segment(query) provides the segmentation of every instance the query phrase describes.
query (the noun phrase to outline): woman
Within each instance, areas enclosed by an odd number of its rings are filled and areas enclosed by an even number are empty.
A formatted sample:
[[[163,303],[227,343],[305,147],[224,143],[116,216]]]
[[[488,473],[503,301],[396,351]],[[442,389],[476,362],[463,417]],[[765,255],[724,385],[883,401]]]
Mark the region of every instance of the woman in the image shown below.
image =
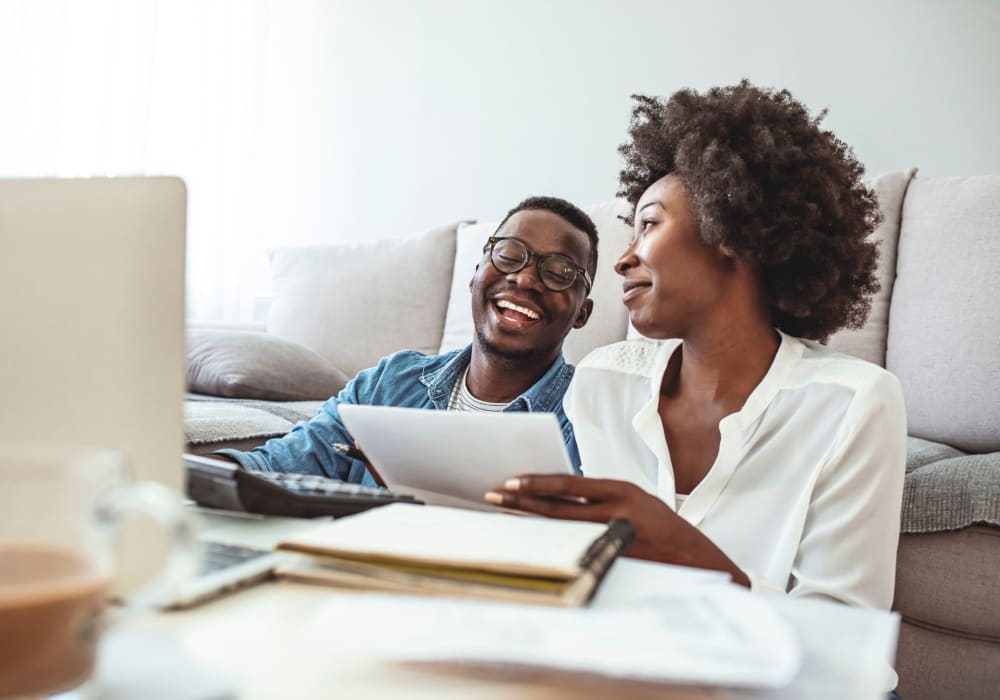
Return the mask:
[[[905,458],[905,415],[899,382],[882,368],[830,350],[819,344],[837,330],[862,325],[877,287],[877,248],[866,239],[880,219],[874,194],[861,183],[863,169],[843,142],[822,128],[788,92],[758,89],[746,81],[700,94],[685,89],[667,100],[636,96],[619,193],[634,205],[634,238],[616,264],[633,326],[649,340],[628,341],[596,350],[581,362],[564,404],[576,431],[585,477],[525,475],[486,495],[486,501],[553,517],[605,522],[617,516],[630,519],[638,532],[629,556],[729,572],[735,581],[753,589],[826,597],[854,605],[888,608],[892,598]]]

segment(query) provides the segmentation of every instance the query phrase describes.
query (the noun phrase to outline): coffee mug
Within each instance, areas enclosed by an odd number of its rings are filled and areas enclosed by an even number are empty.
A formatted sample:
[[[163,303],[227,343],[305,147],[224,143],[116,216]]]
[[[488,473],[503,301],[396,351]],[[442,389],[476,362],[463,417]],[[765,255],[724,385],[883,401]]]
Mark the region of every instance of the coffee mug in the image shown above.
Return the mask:
[[[122,567],[116,565],[115,543],[122,523],[135,515],[162,525],[172,546],[161,573],[128,596],[125,609],[146,609],[191,573],[196,561],[195,535],[179,499],[167,488],[155,483],[128,484],[128,470],[121,455],[113,451],[53,446],[0,444],[0,698],[35,698],[85,685],[93,672],[99,638],[104,627],[109,593]]]

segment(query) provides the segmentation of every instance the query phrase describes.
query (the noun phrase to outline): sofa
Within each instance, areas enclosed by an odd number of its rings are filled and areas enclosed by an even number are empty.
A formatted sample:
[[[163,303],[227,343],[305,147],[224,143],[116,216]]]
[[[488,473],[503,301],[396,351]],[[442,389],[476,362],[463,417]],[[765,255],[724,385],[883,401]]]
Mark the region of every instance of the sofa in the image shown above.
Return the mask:
[[[900,695],[908,700],[961,698],[971,700],[1000,697],[1000,519],[1000,288],[995,275],[1000,266],[1000,177],[922,178],[912,168],[871,179],[885,218],[874,235],[880,248],[880,290],[864,328],[841,332],[829,340],[830,346],[886,367],[900,378],[906,398],[909,438],[894,608],[902,618],[897,658]],[[252,447],[310,417],[350,376],[397,349],[410,348],[432,353],[463,346],[473,337],[468,284],[484,243],[497,223],[456,222],[420,235],[353,245],[272,250],[273,294],[266,322],[237,327],[213,325],[189,328],[189,397],[185,409],[189,450],[206,454],[222,446]],[[632,233],[618,218],[628,210],[624,202],[612,201],[588,209],[600,231],[600,266],[592,294],[596,307],[587,328],[572,332],[565,345],[566,360],[574,363],[593,348],[633,336],[611,265]]]

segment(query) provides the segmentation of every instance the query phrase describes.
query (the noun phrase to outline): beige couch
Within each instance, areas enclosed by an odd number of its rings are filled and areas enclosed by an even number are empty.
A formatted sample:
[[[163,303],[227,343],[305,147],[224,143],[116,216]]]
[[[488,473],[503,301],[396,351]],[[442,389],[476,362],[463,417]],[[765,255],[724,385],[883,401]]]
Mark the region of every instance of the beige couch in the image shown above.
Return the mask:
[[[1000,544],[1000,286],[993,279],[1000,266],[1000,177],[920,178],[912,170],[884,175],[873,180],[886,219],[875,235],[880,240],[882,288],[865,328],[836,335],[830,345],[886,367],[900,378],[905,392],[911,436],[894,607],[903,617],[897,662],[901,695],[907,700],[938,698],[984,699],[1000,697]],[[335,366],[348,376],[402,347],[432,352],[463,346],[473,337],[468,284],[484,242],[496,223],[445,226],[420,236],[356,246],[278,250],[272,258],[274,296],[267,324],[253,342],[285,344],[304,374],[281,358],[255,386],[245,358],[233,360],[226,349],[247,344],[249,335],[219,336],[215,354],[229,358],[229,380],[192,387],[232,396],[278,398],[267,391],[308,384],[309,376],[323,376],[322,386],[280,398],[321,399],[329,392]],[[320,401],[280,402],[199,399],[188,402],[188,435],[196,451],[207,452],[232,439],[244,447],[283,432],[315,411]],[[631,332],[611,265],[631,233],[616,217],[624,211],[622,202],[612,202],[589,210],[600,230],[600,266],[593,292],[595,311],[589,325],[569,337],[564,354],[573,363],[594,347],[623,339]],[[219,380],[219,373],[200,368],[204,375]]]

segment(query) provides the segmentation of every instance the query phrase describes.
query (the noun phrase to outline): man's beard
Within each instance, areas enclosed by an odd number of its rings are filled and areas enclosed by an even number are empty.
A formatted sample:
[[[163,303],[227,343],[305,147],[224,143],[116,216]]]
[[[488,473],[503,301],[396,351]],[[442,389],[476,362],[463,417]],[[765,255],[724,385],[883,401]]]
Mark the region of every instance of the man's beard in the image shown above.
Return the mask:
[[[516,368],[531,360],[542,359],[547,355],[541,348],[531,347],[515,350],[505,350],[490,342],[478,326],[475,330],[479,347],[487,354],[498,360],[508,368]]]

